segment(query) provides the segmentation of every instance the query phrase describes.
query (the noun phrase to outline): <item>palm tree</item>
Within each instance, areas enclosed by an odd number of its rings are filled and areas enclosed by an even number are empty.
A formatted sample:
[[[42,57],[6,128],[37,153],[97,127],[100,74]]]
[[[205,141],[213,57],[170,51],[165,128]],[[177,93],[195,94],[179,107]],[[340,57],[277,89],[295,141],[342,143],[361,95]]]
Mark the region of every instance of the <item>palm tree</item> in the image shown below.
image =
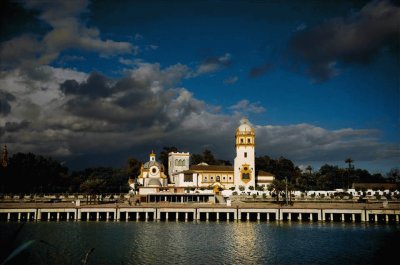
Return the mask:
[[[349,157],[349,158],[346,159],[345,162],[346,163],[348,164],[348,168],[349,170],[353,168],[352,163],[355,161],[353,159]]]
[[[307,172],[308,170],[309,172],[310,176],[312,173],[313,168],[309,165],[306,167]]]
[[[292,193],[295,189],[295,187],[292,183],[288,183],[287,185],[287,189],[289,196],[289,203],[293,202],[292,201]]]
[[[284,181],[276,179],[274,179],[272,183],[268,186],[268,190],[273,191],[276,195],[276,199],[278,203],[279,200],[279,195],[281,191],[285,190],[285,185]]]
[[[345,162],[346,163],[348,164],[348,171],[346,175],[346,182],[347,186],[345,187],[349,188],[349,182],[350,174],[350,170],[351,170],[355,167],[351,164],[355,161],[353,159],[349,157],[349,158],[346,159]]]

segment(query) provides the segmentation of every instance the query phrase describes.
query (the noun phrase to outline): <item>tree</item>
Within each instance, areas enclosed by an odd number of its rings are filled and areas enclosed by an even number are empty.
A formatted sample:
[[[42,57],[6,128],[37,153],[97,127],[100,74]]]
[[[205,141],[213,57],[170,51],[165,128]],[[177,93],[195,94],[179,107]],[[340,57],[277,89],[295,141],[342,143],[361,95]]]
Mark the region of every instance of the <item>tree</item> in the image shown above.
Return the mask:
[[[195,165],[199,164],[203,162],[203,158],[202,155],[198,154],[191,154],[190,158],[191,162],[191,164]]]
[[[269,156],[263,155],[265,156],[256,157],[255,160],[256,174],[258,174],[258,171],[262,170],[267,172],[271,172],[271,174],[274,170],[273,169],[273,162]]]
[[[399,183],[400,181],[400,169],[398,168],[392,168],[386,175],[389,181],[393,183]]]
[[[346,159],[345,162],[346,163],[348,164],[348,169],[345,175],[346,180],[345,181],[345,187],[348,189],[349,188],[350,180],[352,177],[351,177],[353,169],[354,169],[354,166],[351,164],[355,161],[350,157]]]
[[[255,166],[257,171],[256,174],[258,174],[258,171],[261,170],[266,171],[272,173],[279,179],[283,179],[286,177],[290,180],[299,176],[300,175],[299,170],[297,167],[295,167],[292,161],[283,157],[279,157],[278,159],[272,159],[268,156],[263,156],[259,157],[255,157]]]
[[[349,157],[349,158],[346,159],[345,162],[346,163],[348,164],[348,168],[349,170],[355,167],[351,164],[355,161],[353,159]]]
[[[287,190],[289,197],[289,201],[291,204],[292,200],[292,192],[295,190],[295,186],[291,183],[287,183]]]
[[[59,162],[51,158],[47,158],[42,156],[31,153],[16,153],[9,160],[9,164],[7,173],[7,177],[4,181],[4,187],[6,192],[59,192],[67,189],[71,180],[68,174],[68,168],[64,166]]]
[[[106,183],[105,180],[102,180],[98,178],[92,178],[84,181],[80,186],[80,188],[81,192],[91,194],[99,194],[104,192],[106,187]]]
[[[309,165],[306,167],[307,172],[308,170],[309,172],[310,176],[312,173],[313,168]]]
[[[274,192],[276,196],[276,201],[279,202],[279,197],[281,192],[285,190],[285,184],[284,180],[274,179],[272,183],[268,186],[268,190]]]
[[[102,180],[98,178],[92,178],[84,181],[80,186],[80,191],[84,193],[88,194],[88,199],[90,202],[93,195],[95,197],[95,201],[97,199],[97,195],[104,192],[106,188],[106,184],[105,180]]]
[[[202,163],[206,163],[209,165],[232,165],[230,161],[226,160],[218,159],[216,159],[211,151],[207,149],[206,148],[203,152],[203,154],[191,154],[191,164],[196,165]]]
[[[214,156],[210,150],[207,149],[203,151],[203,162],[204,162],[210,165],[216,165],[217,163],[217,162]]]
[[[129,157],[127,161],[127,174],[128,174],[130,178],[137,178],[137,177],[140,173],[140,171],[142,163],[138,160],[135,158]]]

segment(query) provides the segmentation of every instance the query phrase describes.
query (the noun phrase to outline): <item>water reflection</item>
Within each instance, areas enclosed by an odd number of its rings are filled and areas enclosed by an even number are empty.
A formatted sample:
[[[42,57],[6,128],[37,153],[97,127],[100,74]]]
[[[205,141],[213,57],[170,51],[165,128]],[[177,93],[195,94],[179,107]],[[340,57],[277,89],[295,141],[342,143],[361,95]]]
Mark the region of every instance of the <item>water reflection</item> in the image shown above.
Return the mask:
[[[27,223],[20,232],[16,241],[20,243],[32,239],[40,239],[50,243],[49,245],[39,244],[30,249],[29,255],[23,264],[80,264],[82,258],[88,250],[95,248],[89,258],[89,264],[264,264],[368,264],[377,263],[383,252],[385,257],[395,256],[396,251],[391,249],[400,244],[400,225],[394,225],[334,223],[284,222],[123,222],[61,222],[57,223],[40,222],[36,223]],[[6,245],[8,239],[20,226],[16,223],[0,223],[0,240]]]

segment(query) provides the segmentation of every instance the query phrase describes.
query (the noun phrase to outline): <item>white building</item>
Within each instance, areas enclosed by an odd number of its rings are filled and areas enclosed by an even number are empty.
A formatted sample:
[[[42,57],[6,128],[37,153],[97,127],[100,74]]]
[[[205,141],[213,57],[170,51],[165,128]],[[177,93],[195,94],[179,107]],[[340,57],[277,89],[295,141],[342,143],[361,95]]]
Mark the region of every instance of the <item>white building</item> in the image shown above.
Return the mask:
[[[255,187],[256,182],[255,179],[255,135],[254,128],[251,127],[247,119],[243,119],[240,126],[237,128],[235,136],[236,156],[234,160],[234,184],[248,188],[251,186]]]
[[[190,154],[187,152],[181,152],[183,153],[177,152],[170,152],[168,155],[168,174],[171,183],[175,183],[175,181],[173,178],[173,174],[179,172],[186,171],[184,170],[189,170],[190,158]]]
[[[242,187],[247,190],[252,187],[254,188],[258,185],[266,187],[275,179],[274,175],[268,172],[260,171],[256,178],[255,157],[255,131],[251,126],[247,119],[242,119],[240,126],[236,129],[235,138],[236,156],[234,160],[234,166],[212,165],[208,165],[204,163],[197,165],[189,165],[180,161],[186,161],[190,153],[169,153],[169,170],[171,183],[178,187],[205,188],[211,188],[216,192],[233,187],[236,189]]]
[[[164,166],[160,163],[156,161],[154,152],[150,153],[150,161],[142,165],[140,174],[137,179],[137,183],[143,191],[138,193],[144,193],[150,191],[157,191],[188,188],[195,189],[212,189],[216,193],[233,187],[237,190],[254,190],[257,185],[267,187],[276,178],[273,174],[263,171],[259,171],[256,177],[255,158],[255,131],[247,119],[242,119],[240,126],[236,129],[235,136],[235,141],[236,155],[233,166],[217,165],[209,165],[205,163],[201,163],[197,165],[190,165],[190,154],[187,152],[171,152],[168,156],[168,169],[169,183],[168,185],[167,177],[164,173]],[[135,184],[131,179],[129,183],[133,190],[135,190]]]
[[[143,187],[166,187],[168,183],[167,178],[167,177],[164,173],[164,167],[160,162],[156,161],[156,157],[153,151],[150,155],[150,157],[149,161],[142,165],[141,169],[140,174],[137,179],[138,184]]]

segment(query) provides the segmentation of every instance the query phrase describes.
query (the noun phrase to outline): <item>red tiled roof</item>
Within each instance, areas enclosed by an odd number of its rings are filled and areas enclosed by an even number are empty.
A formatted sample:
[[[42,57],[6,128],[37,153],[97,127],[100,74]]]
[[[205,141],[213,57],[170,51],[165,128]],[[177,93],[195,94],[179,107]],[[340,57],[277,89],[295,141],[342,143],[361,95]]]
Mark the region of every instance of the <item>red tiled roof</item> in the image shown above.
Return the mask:
[[[234,169],[233,166],[214,165],[192,165],[191,167],[190,165],[190,170],[197,171],[220,171],[233,172]]]
[[[261,170],[258,172],[258,176],[275,176],[275,175],[269,172],[264,171]]]

